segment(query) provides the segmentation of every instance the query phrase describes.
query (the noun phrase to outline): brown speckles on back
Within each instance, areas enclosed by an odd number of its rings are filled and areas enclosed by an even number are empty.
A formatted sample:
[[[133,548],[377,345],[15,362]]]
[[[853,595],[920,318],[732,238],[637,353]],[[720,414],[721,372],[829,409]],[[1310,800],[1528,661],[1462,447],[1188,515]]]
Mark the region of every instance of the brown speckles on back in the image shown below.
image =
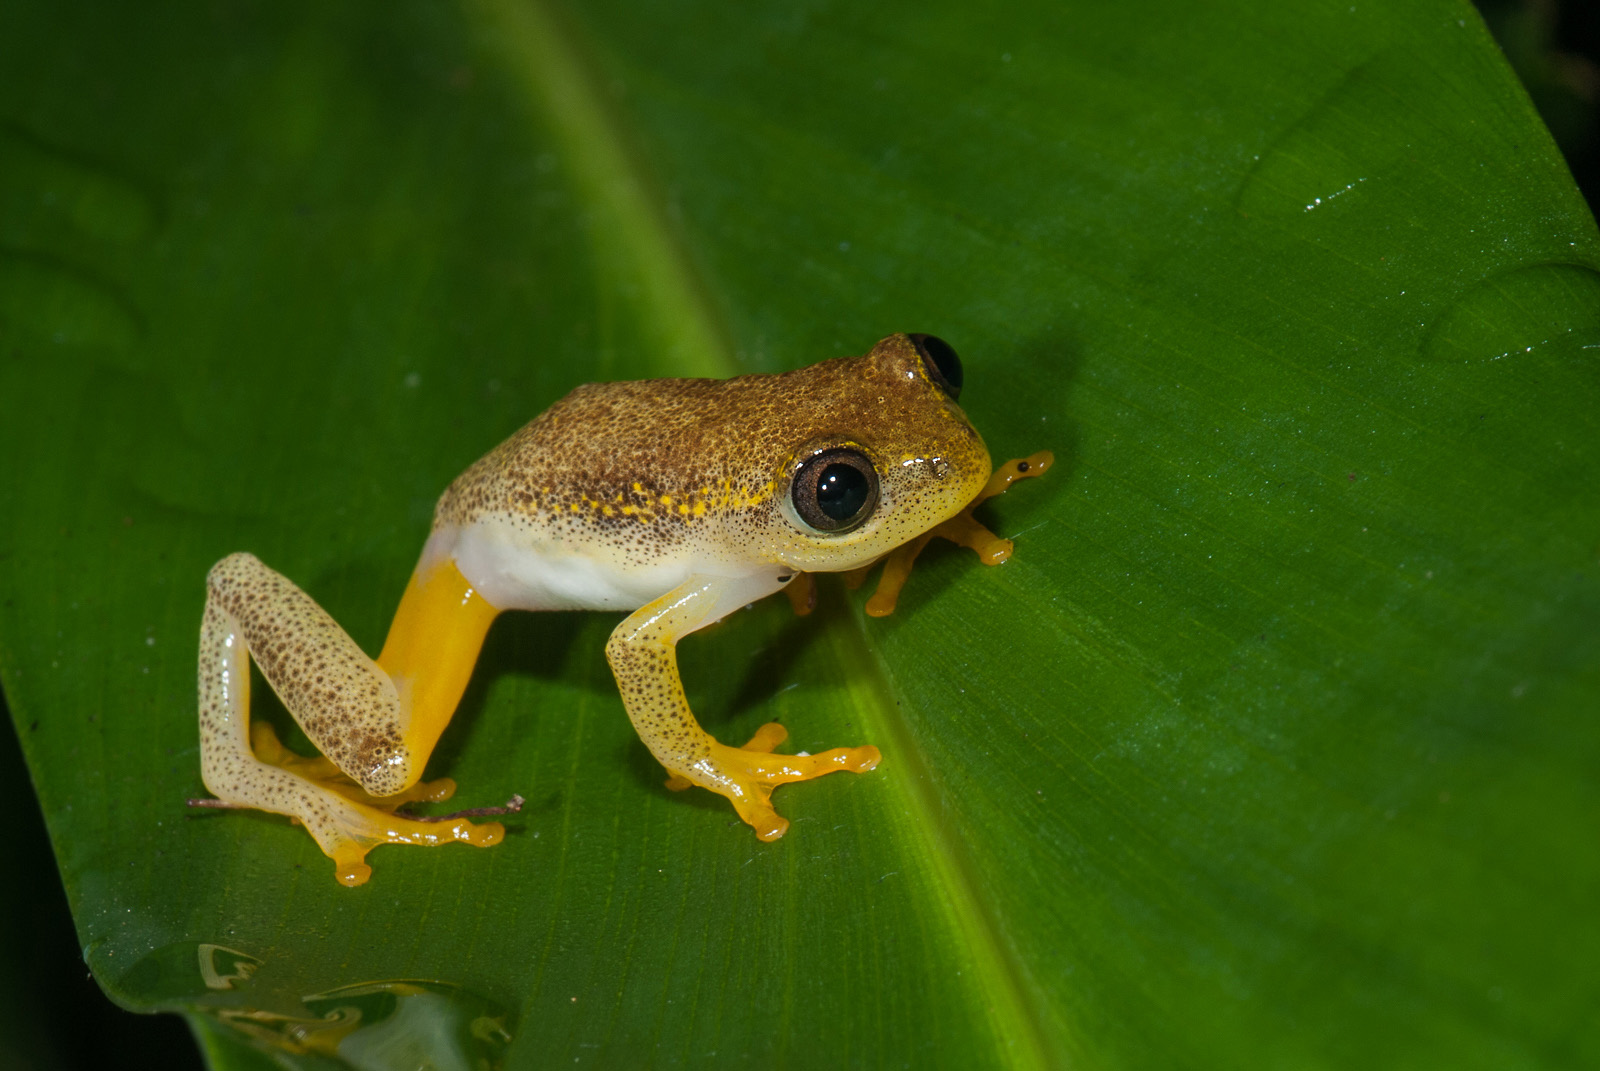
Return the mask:
[[[438,504],[435,523],[465,526],[486,515],[521,518],[558,538],[589,539],[616,545],[674,542],[700,524],[716,520],[747,533],[770,521],[796,451],[810,443],[851,441],[878,455],[884,466],[898,465],[909,445],[948,444],[945,454],[982,452],[981,442],[960,411],[927,379],[906,337],[894,335],[864,357],[836,359],[784,374],[742,376],[727,380],[674,379],[581,385],[465,472],[449,488]]]

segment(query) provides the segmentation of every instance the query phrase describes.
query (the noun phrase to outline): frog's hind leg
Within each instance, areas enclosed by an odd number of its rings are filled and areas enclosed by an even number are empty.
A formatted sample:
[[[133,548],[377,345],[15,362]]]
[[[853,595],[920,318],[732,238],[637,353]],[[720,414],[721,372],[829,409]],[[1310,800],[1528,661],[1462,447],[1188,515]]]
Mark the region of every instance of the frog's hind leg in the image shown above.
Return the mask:
[[[224,805],[254,808],[287,815],[301,822],[335,863],[338,880],[347,885],[361,885],[371,873],[363,858],[372,847],[382,843],[439,844],[458,841],[487,847],[504,837],[500,823],[471,824],[463,819],[431,822],[395,816],[392,808],[408,800],[444,798],[454,787],[445,781],[423,786],[416,782],[441,725],[416,726],[407,698],[413,689],[406,679],[404,698],[390,674],[366,656],[337,623],[298,587],[248,554],[235,554],[216,564],[209,576],[199,655],[199,712],[203,780]],[[283,750],[267,725],[257,725],[253,749],[249,720],[249,660],[252,656],[298,723],[327,759],[304,759]],[[487,618],[476,634],[480,645]]]

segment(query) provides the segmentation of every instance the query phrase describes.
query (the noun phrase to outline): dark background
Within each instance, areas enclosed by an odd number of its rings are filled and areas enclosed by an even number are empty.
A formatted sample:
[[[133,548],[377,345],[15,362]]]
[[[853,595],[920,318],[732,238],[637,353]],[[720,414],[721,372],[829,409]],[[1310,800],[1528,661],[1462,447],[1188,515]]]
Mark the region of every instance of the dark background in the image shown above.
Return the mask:
[[[52,878],[55,896],[45,896],[27,883],[55,875],[54,860],[14,733],[0,729],[0,810],[15,817],[15,843],[9,846],[9,881],[0,883],[0,965],[25,964],[22,977],[0,977],[0,1000],[8,1001],[23,1032],[0,1043],[0,1056],[9,1056],[16,1071],[110,1067],[183,1071],[204,1066],[186,1025],[178,1016],[139,1016],[119,1010],[101,994],[83,963],[64,893]],[[1600,5],[1594,0],[1477,0],[1477,5],[1554,136],[1592,210],[1600,204]],[[10,722],[0,693],[0,718]]]

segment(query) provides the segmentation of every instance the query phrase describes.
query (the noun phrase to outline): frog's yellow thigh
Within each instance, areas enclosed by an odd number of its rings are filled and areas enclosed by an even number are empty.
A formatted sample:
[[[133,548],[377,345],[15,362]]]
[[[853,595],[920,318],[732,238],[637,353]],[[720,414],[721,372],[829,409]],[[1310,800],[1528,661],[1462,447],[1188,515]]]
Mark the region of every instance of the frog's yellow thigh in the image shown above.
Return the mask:
[[[838,748],[811,756],[776,755],[769,752],[788,735],[777,724],[764,725],[743,749],[720,744],[700,727],[686,701],[675,657],[675,643],[684,636],[781,587],[771,574],[739,578],[695,576],[627,617],[613,633],[605,649],[631,722],[652,753],[671,774],[668,787],[682,788],[694,783],[729,798],[741,819],[753,827],[760,839],[770,841],[784,835],[790,823],[775,812],[768,799],[777,784],[813,779],[838,770],[864,772],[875,767],[881,758],[877,747]]]
[[[498,822],[475,826],[462,819],[433,823],[394,816],[392,808],[411,799],[443,799],[454,787],[447,782],[417,784],[427,757],[457,703],[495,611],[468,587],[450,562],[437,563],[411,581],[379,662],[369,659],[334,620],[293,583],[248,554],[234,554],[211,569],[200,643],[199,684],[202,773],[207,789],[225,803],[283,813],[300,820],[335,863],[340,882],[359,885],[368,878],[365,853],[379,843],[496,843],[504,834]],[[251,657],[326,760],[304,760],[281,749],[267,725],[257,726],[253,750],[249,719],[249,661]]]

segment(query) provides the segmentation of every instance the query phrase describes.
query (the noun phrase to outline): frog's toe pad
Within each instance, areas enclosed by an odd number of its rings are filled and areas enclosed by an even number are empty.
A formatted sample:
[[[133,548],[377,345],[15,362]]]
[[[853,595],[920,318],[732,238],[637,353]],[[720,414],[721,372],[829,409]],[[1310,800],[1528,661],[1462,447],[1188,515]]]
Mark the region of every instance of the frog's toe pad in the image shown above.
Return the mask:
[[[757,809],[748,814],[741,813],[740,817],[753,828],[759,840],[770,843],[782,838],[788,830],[790,825],[789,821],[769,806],[764,808]]]
[[[402,802],[440,802],[448,800],[456,793],[457,785],[453,778],[445,777],[429,782],[418,782],[413,788],[402,794],[403,798]]]
[[[834,749],[815,757],[821,760],[827,759],[838,769],[851,772],[862,773],[875,769],[880,762],[882,757],[879,749],[871,744],[859,747]]]
[[[335,858],[336,872],[336,879],[343,885],[347,887],[355,887],[365,884],[370,878],[372,871],[371,867],[364,862],[364,852],[352,858]]]

